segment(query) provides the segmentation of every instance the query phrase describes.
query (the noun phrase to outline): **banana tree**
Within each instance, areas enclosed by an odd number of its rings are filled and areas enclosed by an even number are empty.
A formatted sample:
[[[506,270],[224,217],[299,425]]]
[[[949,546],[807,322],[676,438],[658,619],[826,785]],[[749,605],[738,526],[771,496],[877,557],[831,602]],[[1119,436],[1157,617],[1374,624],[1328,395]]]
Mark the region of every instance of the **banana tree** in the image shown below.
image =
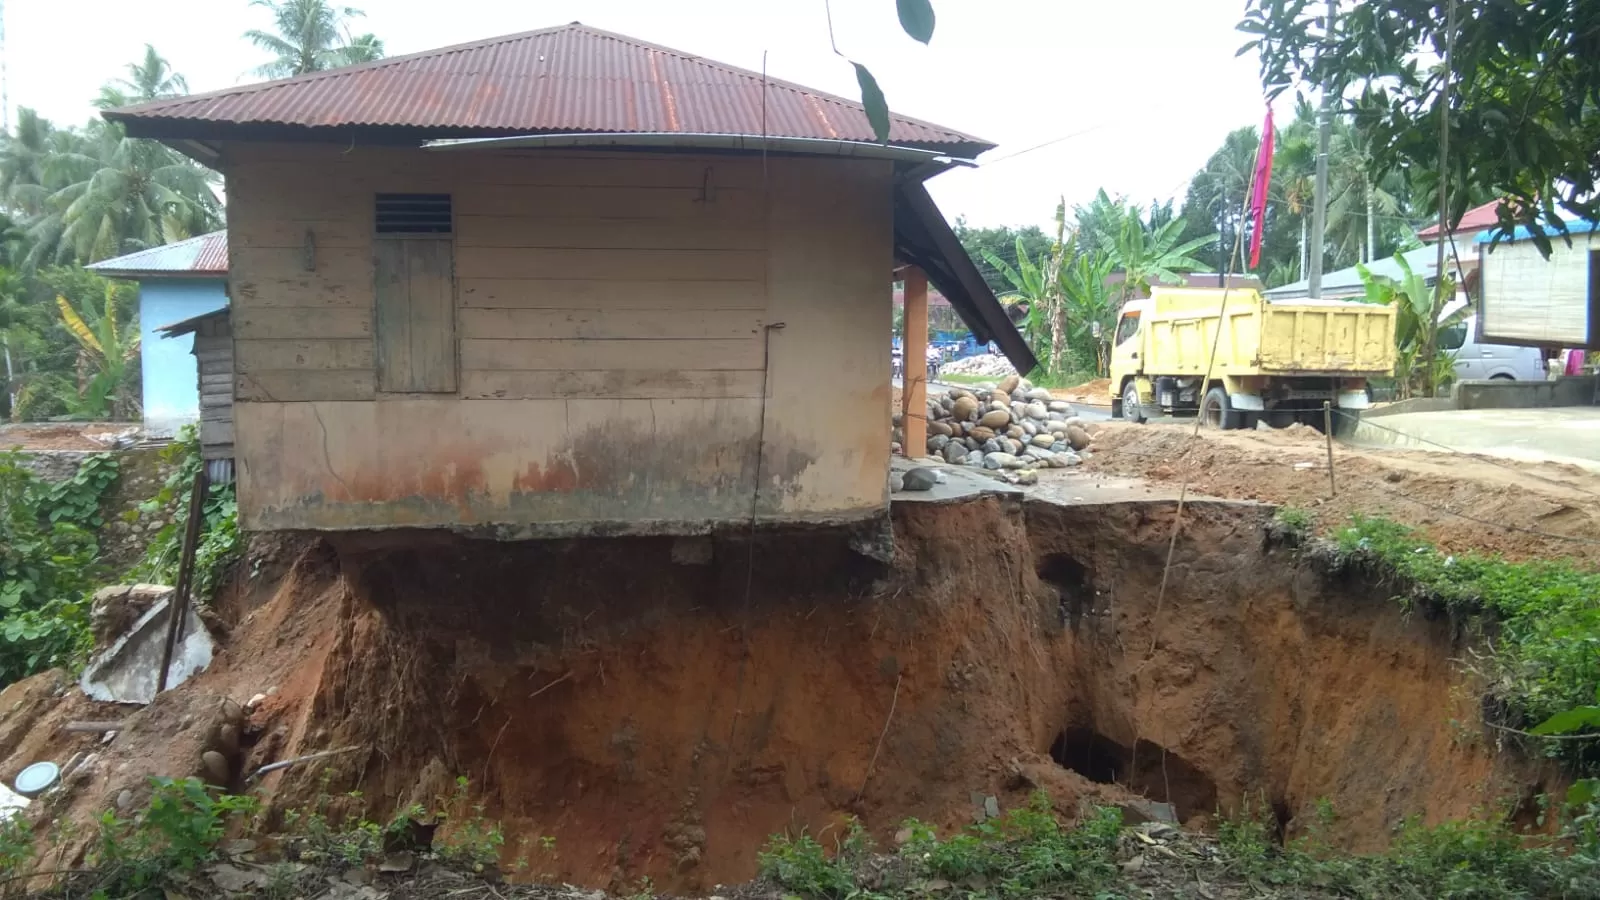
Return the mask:
[[[1036,347],[1048,340],[1049,351],[1046,355],[1046,372],[1052,377],[1061,375],[1067,346],[1066,308],[1062,291],[1062,274],[1065,262],[1072,254],[1072,242],[1066,234],[1064,198],[1056,210],[1056,233],[1049,252],[1036,261],[1029,256],[1020,236],[1016,244],[1017,265],[1013,266],[990,250],[983,251],[986,261],[998,271],[1014,288],[999,299],[1008,306],[1025,305],[1027,312],[1023,325],[1024,334],[1030,345]]]
[[[79,345],[77,396],[69,401],[69,409],[76,418],[132,418],[138,411],[137,401],[133,399],[126,383],[130,365],[139,355],[140,335],[135,327],[119,327],[120,296],[115,285],[106,284],[103,309],[96,313],[85,303],[83,307],[87,319],[61,294],[56,299],[63,325]]]
[[[1110,341],[1117,309],[1115,294],[1107,282],[1115,267],[1115,258],[1103,249],[1077,255],[1062,270],[1061,287],[1072,325],[1072,341],[1078,346],[1092,348],[1096,376],[1108,375]]]
[[[1439,332],[1467,315],[1465,308],[1446,317],[1444,313],[1455,293],[1453,280],[1447,273],[1441,276],[1434,287],[1430,287],[1423,276],[1413,271],[1401,253],[1393,258],[1401,272],[1399,280],[1374,274],[1365,266],[1358,264],[1357,270],[1363,282],[1365,302],[1383,305],[1394,305],[1397,311],[1395,337],[1397,352],[1396,377],[1402,396],[1411,396],[1419,392],[1426,396],[1435,396],[1440,387],[1449,382],[1454,372],[1454,353],[1439,349]]]

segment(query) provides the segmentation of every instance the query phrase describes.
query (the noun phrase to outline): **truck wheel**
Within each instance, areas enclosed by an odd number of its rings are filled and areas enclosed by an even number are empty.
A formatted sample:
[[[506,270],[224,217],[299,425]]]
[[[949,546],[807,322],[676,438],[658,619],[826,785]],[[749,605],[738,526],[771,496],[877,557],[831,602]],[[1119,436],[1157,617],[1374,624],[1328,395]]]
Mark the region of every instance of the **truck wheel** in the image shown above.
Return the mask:
[[[1223,387],[1214,387],[1205,394],[1200,409],[1202,422],[1205,427],[1226,430],[1238,429],[1241,425],[1241,414],[1233,409],[1227,393]]]
[[[1123,419],[1138,424],[1144,423],[1147,419],[1140,404],[1136,380],[1130,379],[1124,387],[1122,405]]]

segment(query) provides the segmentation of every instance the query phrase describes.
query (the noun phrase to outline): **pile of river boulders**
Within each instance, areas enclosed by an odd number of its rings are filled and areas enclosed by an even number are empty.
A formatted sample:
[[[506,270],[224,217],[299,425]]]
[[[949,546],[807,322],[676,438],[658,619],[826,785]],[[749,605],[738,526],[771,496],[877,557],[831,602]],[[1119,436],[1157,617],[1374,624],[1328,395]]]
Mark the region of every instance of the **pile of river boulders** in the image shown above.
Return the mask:
[[[1013,375],[1001,380],[994,389],[950,389],[927,399],[927,455],[943,459],[948,464],[1003,471],[1073,467],[1088,455],[1091,436],[1065,401],[1054,399],[1049,392]],[[904,441],[899,415],[895,416],[895,443]]]

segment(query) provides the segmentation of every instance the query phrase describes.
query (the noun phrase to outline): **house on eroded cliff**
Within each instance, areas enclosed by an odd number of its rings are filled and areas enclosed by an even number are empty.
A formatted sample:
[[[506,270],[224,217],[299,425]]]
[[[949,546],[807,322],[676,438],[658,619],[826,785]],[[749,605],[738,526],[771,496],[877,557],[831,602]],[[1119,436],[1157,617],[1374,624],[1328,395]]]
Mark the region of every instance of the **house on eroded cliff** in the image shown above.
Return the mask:
[[[921,182],[992,145],[947,128],[895,115],[888,144],[877,144],[860,104],[683,53],[574,24],[329,71],[106,112],[132,136],[159,139],[224,172],[229,203],[235,448],[244,528],[340,530],[435,526],[513,536],[613,533],[692,533],[756,517],[764,522],[848,522],[880,516],[887,506],[891,273],[905,263],[922,267],[982,341],[996,340],[1024,372],[1034,360],[925,192]]]

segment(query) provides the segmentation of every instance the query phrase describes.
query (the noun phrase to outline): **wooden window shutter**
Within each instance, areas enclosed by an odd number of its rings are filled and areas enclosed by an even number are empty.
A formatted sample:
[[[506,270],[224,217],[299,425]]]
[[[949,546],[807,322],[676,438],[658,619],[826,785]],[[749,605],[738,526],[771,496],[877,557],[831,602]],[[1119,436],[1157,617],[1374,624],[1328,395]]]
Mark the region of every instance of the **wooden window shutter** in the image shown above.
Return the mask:
[[[455,337],[453,238],[450,194],[378,194],[376,208],[375,275],[378,390],[386,392],[453,393],[457,390],[457,343]]]

